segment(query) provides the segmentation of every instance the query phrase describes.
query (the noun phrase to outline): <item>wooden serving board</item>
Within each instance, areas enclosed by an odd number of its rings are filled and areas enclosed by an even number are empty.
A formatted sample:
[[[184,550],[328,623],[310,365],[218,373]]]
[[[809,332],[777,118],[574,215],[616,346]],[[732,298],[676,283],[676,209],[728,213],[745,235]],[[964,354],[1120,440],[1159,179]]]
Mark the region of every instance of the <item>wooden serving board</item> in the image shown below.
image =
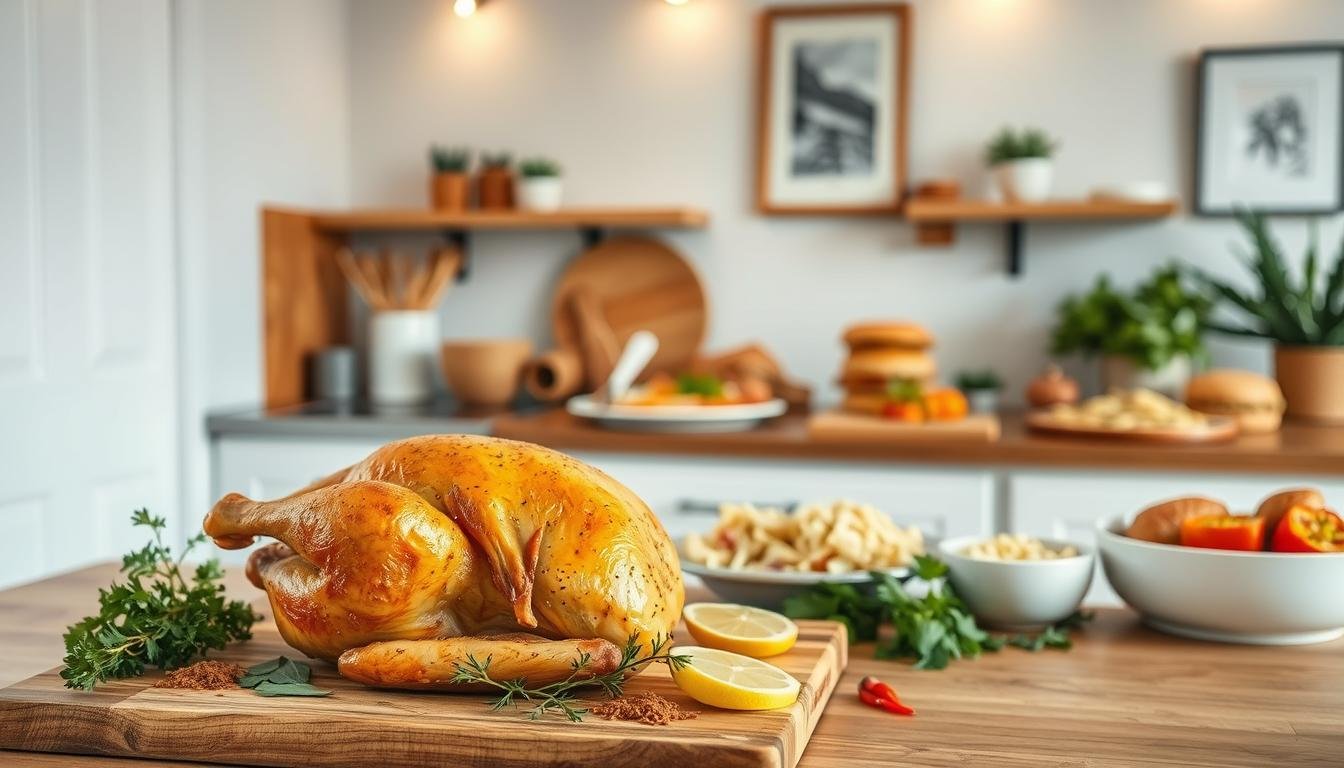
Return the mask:
[[[808,423],[808,435],[815,442],[876,443],[961,442],[993,442],[999,439],[1001,429],[998,417],[992,414],[970,414],[963,419],[954,421],[932,421],[920,423],[907,423],[864,414],[856,414],[839,411],[826,411],[810,416]]]
[[[1227,441],[1236,437],[1239,431],[1237,423],[1234,419],[1223,417],[1210,417],[1204,428],[1174,429],[1148,429],[1120,430],[1077,426],[1060,420],[1047,411],[1028,413],[1025,421],[1027,427],[1035,432],[1071,437],[1167,444],[1215,443]]]
[[[57,668],[0,690],[0,749],[205,761],[258,766],[508,766],[637,766],[655,768],[690,766],[791,768],[796,765],[847,662],[846,635],[840,623],[802,620],[796,648],[770,660],[803,682],[799,699],[789,708],[760,712],[719,711],[699,704],[676,689],[664,664],[652,665],[626,685],[627,692],[653,690],[700,716],[661,727],[589,716],[577,724],[558,719],[528,722],[518,710],[489,711],[486,695],[402,692],[368,688],[341,678],[330,664],[313,661],[313,684],[334,691],[326,698],[261,697],[247,690],[199,691],[152,688],[160,674],[108,683],[91,692],[66,690]],[[283,643],[271,621],[254,627],[254,638],[210,657],[249,666],[280,655],[302,656]],[[604,700],[595,690],[590,701]],[[683,626],[676,636],[689,637]]]

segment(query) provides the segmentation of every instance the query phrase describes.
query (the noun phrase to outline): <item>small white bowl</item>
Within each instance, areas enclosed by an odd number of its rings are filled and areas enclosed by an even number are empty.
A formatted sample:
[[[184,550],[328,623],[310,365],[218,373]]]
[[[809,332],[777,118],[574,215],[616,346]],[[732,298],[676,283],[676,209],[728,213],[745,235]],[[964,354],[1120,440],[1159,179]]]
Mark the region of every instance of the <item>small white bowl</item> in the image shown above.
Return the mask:
[[[944,540],[939,547],[940,556],[949,567],[949,579],[955,591],[978,620],[995,627],[1011,629],[1040,627],[1061,621],[1077,610],[1091,583],[1094,571],[1094,553],[1091,547],[1077,542],[1046,539],[1041,540],[1053,550],[1071,545],[1079,552],[1078,556],[1047,560],[996,561],[971,558],[961,553],[968,547],[985,540],[985,536],[969,536]]]
[[[1239,552],[1152,543],[1124,536],[1125,518],[1117,517],[1097,523],[1097,538],[1104,571],[1112,588],[1156,630],[1203,640],[1268,645],[1284,645],[1322,642],[1344,636],[1344,558],[1344,553],[1307,553]]]

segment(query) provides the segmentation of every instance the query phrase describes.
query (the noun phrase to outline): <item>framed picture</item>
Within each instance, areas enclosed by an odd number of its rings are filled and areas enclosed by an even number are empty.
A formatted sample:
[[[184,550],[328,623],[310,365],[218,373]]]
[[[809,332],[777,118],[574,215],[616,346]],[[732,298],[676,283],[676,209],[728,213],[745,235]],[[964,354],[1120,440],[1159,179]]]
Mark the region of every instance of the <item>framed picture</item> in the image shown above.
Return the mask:
[[[1205,215],[1227,215],[1239,208],[1282,214],[1309,214],[1333,212],[1344,208],[1344,66],[1344,45],[1306,45],[1279,47],[1206,50],[1200,58],[1196,148],[1195,211]]]
[[[757,117],[757,208],[769,214],[893,213],[900,209],[905,186],[906,114],[911,12],[906,4],[860,5],[786,7],[767,9],[761,17]]]

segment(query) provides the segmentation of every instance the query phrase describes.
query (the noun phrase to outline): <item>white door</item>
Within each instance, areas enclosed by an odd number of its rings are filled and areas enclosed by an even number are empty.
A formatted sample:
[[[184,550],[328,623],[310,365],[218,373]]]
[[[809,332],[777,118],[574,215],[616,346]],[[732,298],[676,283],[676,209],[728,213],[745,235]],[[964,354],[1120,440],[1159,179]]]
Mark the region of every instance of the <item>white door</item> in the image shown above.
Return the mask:
[[[143,506],[176,522],[174,299],[169,12],[167,0],[0,0],[0,313],[0,587],[121,554],[143,537],[129,529],[130,510]]]

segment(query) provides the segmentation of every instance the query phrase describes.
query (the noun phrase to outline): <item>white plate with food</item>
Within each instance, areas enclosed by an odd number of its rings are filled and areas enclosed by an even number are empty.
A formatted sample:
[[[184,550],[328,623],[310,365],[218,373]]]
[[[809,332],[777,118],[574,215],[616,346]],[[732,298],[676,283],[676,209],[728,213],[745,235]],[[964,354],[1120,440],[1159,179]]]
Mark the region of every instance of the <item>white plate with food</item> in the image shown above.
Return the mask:
[[[768,419],[783,415],[787,410],[787,402],[776,397],[760,402],[710,405],[694,404],[666,404],[654,405],[600,402],[588,394],[572,397],[566,404],[566,409],[571,415],[594,420],[606,428],[634,431],[693,433],[746,431],[755,428]]]
[[[678,546],[683,571],[698,577],[724,601],[777,609],[785,599],[819,582],[861,585],[872,581],[869,571],[884,571],[900,578],[908,574],[915,556],[925,552],[926,541],[918,527],[903,528],[871,506],[842,500],[830,503],[801,505],[791,512],[746,504],[722,504],[718,523],[708,533],[683,536]]]
[[[1138,389],[1130,391],[1121,391],[1095,397],[1075,405],[1057,405],[1050,409],[1028,413],[1025,423],[1032,431],[1080,437],[1096,437],[1160,443],[1216,442],[1232,439],[1239,433],[1235,419],[1200,413],[1151,390]]]

